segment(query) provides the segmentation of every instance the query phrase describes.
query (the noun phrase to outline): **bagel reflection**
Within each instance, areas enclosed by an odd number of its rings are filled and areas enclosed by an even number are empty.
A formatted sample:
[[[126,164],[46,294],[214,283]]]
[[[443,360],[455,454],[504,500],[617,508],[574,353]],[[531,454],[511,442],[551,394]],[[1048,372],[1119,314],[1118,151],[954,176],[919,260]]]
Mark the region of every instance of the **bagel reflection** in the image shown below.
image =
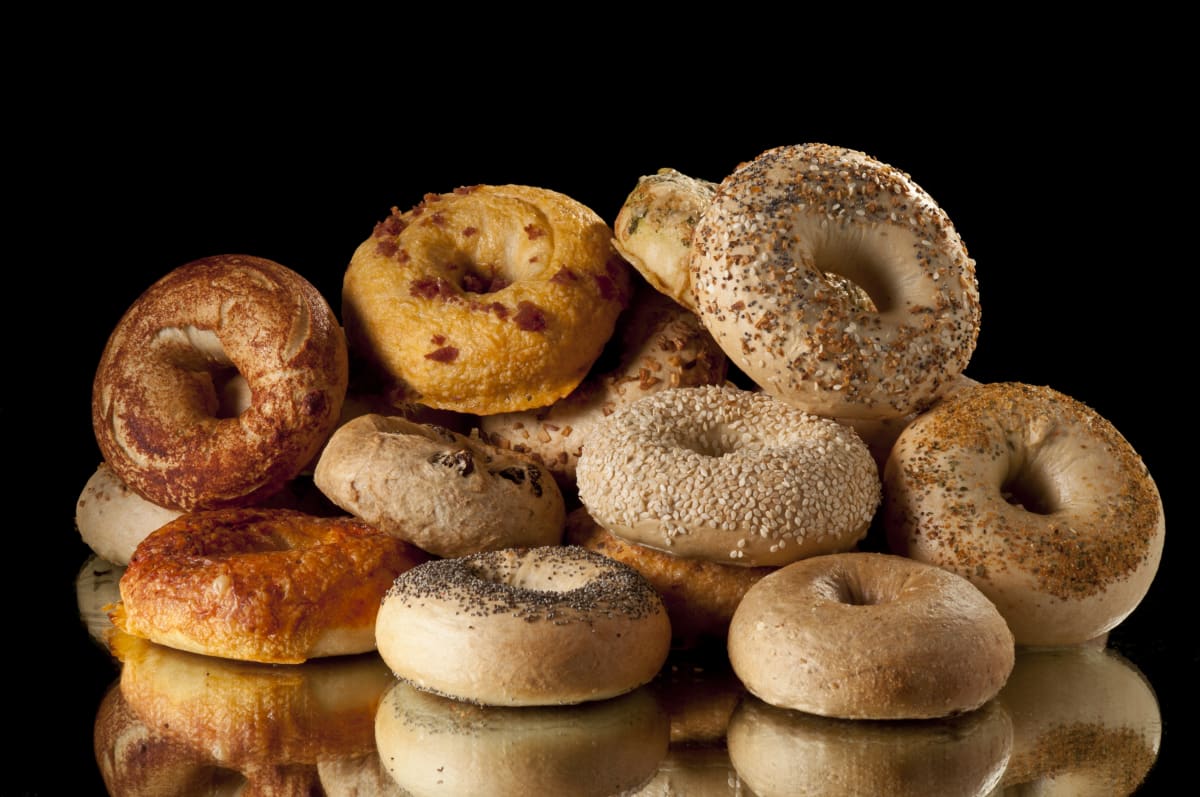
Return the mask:
[[[120,696],[147,734],[160,738],[174,750],[183,751],[215,773],[196,775],[205,784],[218,780],[244,784],[247,794],[255,792],[319,793],[317,763],[374,754],[374,716],[385,689],[395,680],[377,654],[332,658],[286,667],[225,660],[167,648],[117,631],[112,637],[111,649],[123,666],[118,684]],[[128,771],[138,764],[152,770],[167,767],[161,756],[123,757],[114,752],[107,757],[127,762],[121,766]],[[160,793],[185,794],[186,779],[175,790]]]
[[[397,681],[384,697],[376,716],[375,731],[378,754],[394,780],[411,795],[529,795],[534,794],[611,795],[645,784],[667,752],[669,733],[668,719],[646,687],[612,699],[573,706],[539,707],[491,707],[456,701],[418,690],[404,681]]]
[[[1013,752],[1000,795],[1127,795],[1135,791],[1156,760],[1161,739],[1162,719],[1154,691],[1138,669],[1115,652],[1103,648],[1079,647],[1019,650],[1013,672],[997,699],[1012,717],[1014,733]]]
[[[941,719],[905,721],[877,721],[833,719],[772,706],[748,695],[733,713],[728,730],[729,756],[738,774],[758,797],[813,795],[886,795],[893,797],[936,795],[943,797],[990,794],[1002,777],[1012,746],[1012,725],[1004,709],[993,700],[974,712]]]
[[[119,581],[126,568],[95,555],[87,557],[76,578],[76,599],[81,621],[92,639],[107,648],[115,629],[109,616],[112,605],[120,601]]]

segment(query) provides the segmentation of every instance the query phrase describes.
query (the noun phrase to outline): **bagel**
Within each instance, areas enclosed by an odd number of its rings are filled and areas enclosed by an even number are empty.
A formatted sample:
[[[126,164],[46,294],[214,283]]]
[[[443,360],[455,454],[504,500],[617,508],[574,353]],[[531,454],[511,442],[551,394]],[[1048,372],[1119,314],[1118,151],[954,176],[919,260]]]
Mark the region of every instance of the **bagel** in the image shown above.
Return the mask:
[[[115,564],[126,565],[137,546],[149,533],[182,514],[181,510],[162,507],[145,499],[119,479],[107,463],[102,462],[86,483],[76,503],[75,525],[82,539],[99,557]]]
[[[626,541],[598,525],[583,506],[568,514],[564,542],[585,548],[630,566],[644,577],[660,595],[670,620],[674,648],[702,647],[714,641],[724,642],[733,613],[744,594],[752,585],[775,568],[769,567],[745,567],[682,557]]]
[[[186,651],[253,662],[298,663],[309,658],[359,653],[374,650],[374,626],[380,600],[398,575],[428,557],[407,543],[352,518],[317,518],[293,510],[245,508],[187,513],[150,534],[139,546],[119,582],[121,601],[112,612],[113,624],[126,633]]]
[[[604,701],[567,706],[517,708],[466,704],[416,689],[406,682],[396,682],[385,696],[376,717],[376,743],[383,763],[405,793],[418,797],[429,795],[561,795],[606,797],[624,793],[649,779],[668,749],[668,725],[664,714],[644,688]]]
[[[656,290],[694,313],[697,308],[689,265],[691,241],[696,224],[712,200],[717,188],[716,183],[687,176],[673,169],[664,168],[651,175],[642,176],[619,210],[614,225],[614,247]]]
[[[577,470],[578,497],[598,524],[628,541],[681,556],[743,566],[782,565],[808,556],[849,550],[865,535],[881,499],[878,470],[865,444],[852,430],[831,420],[817,418],[764,394],[720,386],[672,389],[642,399],[601,422],[583,451]]]
[[[510,547],[554,545],[561,541],[565,519],[565,502],[554,479],[545,477],[541,468],[526,458],[440,427],[419,424],[400,418],[367,413],[345,424],[332,435],[314,471],[314,482],[331,501],[370,524],[437,556],[450,557]]]
[[[402,574],[384,598],[376,624],[377,648],[396,676],[428,691],[457,699],[488,705],[515,706],[570,704],[609,698],[629,692],[653,679],[667,657],[671,634],[669,621],[659,596],[636,570],[576,546],[551,546],[525,549],[508,549],[428,562]]]
[[[107,649],[109,640],[115,629],[109,615],[112,608],[120,600],[119,581],[126,567],[105,560],[93,554],[87,558],[77,574],[75,583],[77,605],[81,622],[92,639]]]
[[[945,212],[906,173],[854,150],[817,143],[771,148],[725,177],[694,230],[689,261],[699,316],[734,364],[768,393],[816,415],[843,418],[901,417],[924,406],[946,382],[964,370],[974,349],[979,331],[980,308],[974,263]],[[842,284],[831,282],[829,274],[839,275],[866,290],[875,308],[863,307]]]
[[[1134,794],[1156,762],[1163,735],[1163,718],[1153,688],[1136,667],[1112,650],[1082,646],[1018,650],[1013,673],[996,699],[1013,720],[1013,753],[1001,785],[1015,793],[1058,794]]]
[[[872,553],[849,553],[814,557],[780,568],[750,588],[733,615],[728,636],[728,653],[732,668],[749,692],[772,705],[843,719],[929,719],[977,709],[997,694],[1013,668],[1014,639],[994,606],[968,581],[940,568],[892,555]]]
[[[428,196],[405,214],[395,209],[355,251],[343,279],[343,319],[352,350],[399,396],[431,407],[481,415],[525,410],[548,405],[570,393],[582,380],[612,334],[617,317],[629,298],[629,268],[611,248],[612,230],[595,212],[561,193],[542,188],[514,185],[481,185]]]
[[[639,281],[635,286],[633,302],[618,321],[618,330],[607,346],[604,355],[581,385],[569,395],[546,408],[481,417],[479,428],[485,439],[498,446],[528,454],[541,463],[568,489],[573,488],[579,454],[599,421],[641,397],[670,388],[723,383],[727,369],[727,359],[695,315]],[[606,363],[611,353],[611,365]]]
[[[383,695],[394,679],[377,655],[346,656],[287,667],[218,659],[176,650],[122,633],[113,637],[112,651],[120,663],[120,692],[131,710],[148,728],[206,756],[207,764],[260,785],[274,781],[316,783],[318,762],[361,757],[374,752],[374,717]],[[316,793],[308,790],[285,793]]]
[[[149,501],[165,508],[184,510],[250,505],[278,491],[307,465],[336,425],[349,380],[346,342],[334,314],[320,293],[296,272],[270,260],[243,255],[223,255],[196,260],[175,269],[148,288],[122,316],[104,348],[93,382],[92,419],[95,436],[104,458],[119,479]],[[252,398],[243,411],[223,417],[220,411],[222,386],[237,377],[245,380]]]
[[[970,580],[994,602],[1021,645],[1077,644],[1107,632],[1129,615],[1146,595],[1161,559],[1165,528],[1162,503],[1154,481],[1132,446],[1111,424],[1088,406],[1053,389],[1016,383],[992,383],[954,394],[912,422],[900,435],[885,467],[886,501],[883,518],[891,551],[953,571]]]
[[[973,712],[935,720],[905,721],[873,721],[834,719],[776,707],[750,696],[739,705],[730,721],[728,740],[729,756],[736,771],[756,797],[793,797],[797,795],[919,797],[930,795],[991,795],[1003,776],[1013,748],[1013,726],[1004,710],[993,701]]]

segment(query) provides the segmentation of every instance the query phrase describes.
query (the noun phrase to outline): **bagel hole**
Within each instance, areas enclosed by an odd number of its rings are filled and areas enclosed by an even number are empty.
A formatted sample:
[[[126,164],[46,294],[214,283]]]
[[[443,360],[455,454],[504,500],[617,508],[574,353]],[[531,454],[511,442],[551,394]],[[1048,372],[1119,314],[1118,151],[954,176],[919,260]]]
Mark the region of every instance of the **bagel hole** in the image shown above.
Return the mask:
[[[856,243],[850,242],[829,242],[813,251],[813,265],[824,274],[827,285],[841,300],[845,306],[862,312],[885,313],[895,309],[897,291],[889,274],[892,269],[885,252],[875,252],[861,241]]]
[[[494,264],[465,263],[458,266],[462,270],[462,274],[458,281],[460,289],[466,293],[481,294],[489,294],[497,292],[509,286],[513,280],[499,267]]]
[[[576,570],[524,559],[506,563],[498,567],[489,567],[482,563],[470,563],[466,565],[471,573],[482,580],[519,590],[541,592],[568,592],[585,586],[591,580]]]
[[[704,430],[698,434],[689,436],[678,441],[680,447],[694,452],[706,457],[719,458],[732,453],[745,445],[744,434],[740,431],[722,425],[718,425]]]
[[[213,383],[213,387],[217,400],[217,407],[214,416],[219,419],[235,418],[240,416],[249,406],[251,402],[251,392],[247,381],[237,369],[231,367],[213,370],[209,372]]]
[[[1010,474],[1000,488],[1001,495],[1009,504],[1035,514],[1048,515],[1056,511],[1059,505],[1058,497],[1049,478],[1041,469],[1027,465]]]
[[[839,582],[838,599],[841,603],[854,606],[869,606],[885,602],[877,592],[866,588],[856,580],[847,578]]]

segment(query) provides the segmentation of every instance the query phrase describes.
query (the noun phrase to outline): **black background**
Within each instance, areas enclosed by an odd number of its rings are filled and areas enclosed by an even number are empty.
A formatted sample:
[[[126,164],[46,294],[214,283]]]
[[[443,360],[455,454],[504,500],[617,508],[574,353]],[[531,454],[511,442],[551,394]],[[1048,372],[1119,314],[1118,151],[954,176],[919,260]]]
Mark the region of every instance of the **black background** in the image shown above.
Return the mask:
[[[408,208],[428,193],[476,183],[521,183],[559,189],[611,221],[638,177],[665,166],[714,181],[769,147],[815,140],[857,148],[909,172],[947,210],[976,261],[983,311],[982,332],[967,374],[981,381],[1007,380],[1049,385],[1090,405],[1115,424],[1141,454],[1162,491],[1169,527],[1161,569],[1148,597],[1111,640],[1151,680],[1165,719],[1162,747],[1146,791],[1182,769],[1192,701],[1189,671],[1200,665],[1190,584],[1193,545],[1186,501],[1195,438],[1188,384],[1197,360],[1183,325],[1188,299],[1176,274],[1189,262],[1190,213],[1168,191],[1192,167],[1179,155],[1169,117],[1135,89],[1117,95],[1102,76],[1081,85],[1075,72],[975,83],[969,93],[947,86],[953,67],[892,74],[864,89],[826,74],[731,91],[682,76],[635,75],[638,65],[626,63],[552,87],[534,71],[493,72],[477,66],[466,80],[424,63],[343,82],[262,62],[259,74],[156,88],[153,61],[94,71],[83,65],[23,119],[12,237],[23,243],[10,267],[14,322],[1,416],[10,433],[10,495],[16,583],[10,602],[9,689],[16,695],[14,768],[0,793],[62,793],[79,778],[83,794],[102,791],[91,750],[91,726],[100,698],[117,672],[79,624],[72,582],[88,553],[73,526],[75,500],[100,459],[90,426],[90,384],[102,346],[121,313],[156,278],[196,257],[236,251],[276,259],[310,279],[338,309],[341,277],[352,252],[393,205]]]

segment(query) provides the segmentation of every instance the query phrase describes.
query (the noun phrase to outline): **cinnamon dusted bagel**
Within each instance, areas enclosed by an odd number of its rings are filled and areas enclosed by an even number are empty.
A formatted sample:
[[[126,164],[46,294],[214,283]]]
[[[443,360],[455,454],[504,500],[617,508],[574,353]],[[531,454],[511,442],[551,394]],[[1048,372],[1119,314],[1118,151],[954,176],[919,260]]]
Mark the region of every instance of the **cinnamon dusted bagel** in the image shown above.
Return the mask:
[[[291,510],[250,508],[188,512],[149,535],[139,546],[119,582],[121,602],[113,611],[113,622],[124,632],[183,650],[213,656],[267,663],[297,663],[313,657],[359,653],[374,650],[374,626],[380,600],[398,575],[428,558],[405,542],[351,518],[318,518]]]
[[[573,199],[549,189],[516,185],[481,185],[428,196],[408,212],[393,211],[355,251],[343,281],[343,319],[352,350],[407,399],[438,408],[482,415],[524,410],[547,405],[570,393],[583,379],[612,333],[617,316],[629,298],[629,267],[611,248],[612,231],[597,214]]]
[[[885,467],[886,501],[883,516],[890,547],[896,553],[942,567],[969,579],[995,603],[1021,645],[1077,644],[1103,634],[1121,623],[1144,598],[1158,569],[1165,537],[1165,516],[1156,484],[1133,447],[1108,421],[1086,405],[1051,388],[1014,383],[992,383],[960,391],[915,420],[900,435]]]
[[[640,281],[635,285],[633,302],[618,321],[618,331],[609,342],[604,355],[584,382],[566,397],[543,409],[481,417],[480,430],[491,443],[533,456],[569,488],[574,486],[577,462],[590,435],[601,420],[641,397],[667,389],[720,383],[725,379],[727,362],[724,354],[693,314]]]
[[[399,417],[367,414],[344,424],[330,439],[313,474],[316,485],[337,505],[378,528],[435,555],[449,557],[516,546],[555,545],[561,540],[565,518],[565,503],[556,482],[526,458],[436,426],[418,424]]]
[[[743,164],[724,179],[693,233],[690,262],[699,316],[733,362],[768,393],[817,415],[842,418],[901,417],[927,404],[945,382],[963,371],[974,349],[979,330],[980,308],[974,263],[945,212],[906,173],[857,151],[821,143],[774,148]],[[866,291],[871,301],[867,307],[839,281],[844,277]]]
[[[163,507],[184,510],[249,505],[279,490],[310,462],[336,424],[348,384],[348,360],[345,340],[329,305],[311,284],[289,268],[265,259],[243,255],[223,255],[197,260],[175,269],[147,289],[123,315],[107,342],[95,375],[92,404],[93,429],[103,456],[119,479],[148,500]],[[220,412],[223,386],[239,377],[245,380],[251,399],[245,409]]]

